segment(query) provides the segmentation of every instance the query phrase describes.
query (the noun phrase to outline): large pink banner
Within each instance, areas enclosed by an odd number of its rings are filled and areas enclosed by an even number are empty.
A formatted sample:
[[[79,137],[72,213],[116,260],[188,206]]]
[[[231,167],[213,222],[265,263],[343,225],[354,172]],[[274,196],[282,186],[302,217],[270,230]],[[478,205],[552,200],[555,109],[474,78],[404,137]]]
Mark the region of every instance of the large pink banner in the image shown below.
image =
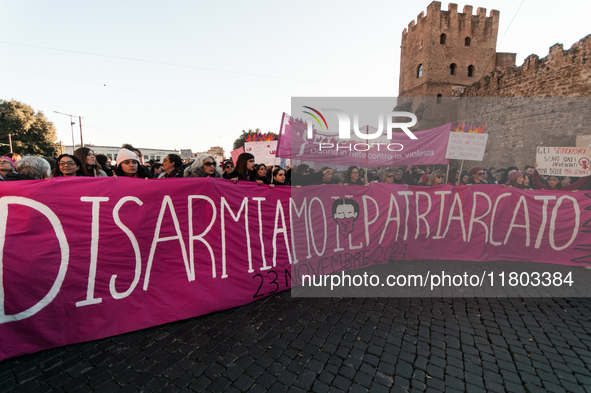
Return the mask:
[[[412,132],[418,139],[411,139],[402,132],[395,132],[390,140],[382,138],[374,139],[340,139],[338,134],[331,134],[314,130],[312,139],[307,139],[307,126],[301,122],[284,113],[282,119],[276,156],[298,160],[323,162],[328,164],[349,165],[368,167],[422,165],[448,164],[449,160],[445,158],[448,140],[453,124],[449,123],[433,129]],[[361,132],[367,133],[367,129]]]
[[[368,265],[386,263],[392,258],[401,260],[434,259],[534,261],[573,265],[591,263],[591,256],[586,248],[591,201],[590,193],[524,191],[499,186],[421,187],[375,184],[366,187],[356,186],[272,187],[219,179],[181,179],[159,180],[74,178],[3,183],[0,189],[0,359],[76,342],[92,340],[234,307],[300,284],[302,274],[326,274]]]

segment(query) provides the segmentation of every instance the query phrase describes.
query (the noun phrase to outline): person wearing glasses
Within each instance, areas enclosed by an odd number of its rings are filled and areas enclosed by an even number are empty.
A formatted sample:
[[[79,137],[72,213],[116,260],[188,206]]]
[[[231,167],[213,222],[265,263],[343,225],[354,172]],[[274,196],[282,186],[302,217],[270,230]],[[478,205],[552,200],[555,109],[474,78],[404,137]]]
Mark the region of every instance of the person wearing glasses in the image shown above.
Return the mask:
[[[430,175],[429,180],[428,180],[426,185],[429,186],[438,186],[444,184],[444,180],[445,176],[443,172],[440,170],[436,170]]]
[[[58,157],[56,161],[56,165],[53,172],[53,177],[70,177],[83,176],[81,169],[81,161],[76,156],[68,154],[63,154]]]
[[[382,178],[382,182],[392,184],[394,184],[395,172],[391,170],[386,170],[383,175]],[[402,178],[402,176],[399,177]]]
[[[118,153],[116,160],[117,166],[115,170],[115,175],[118,177],[147,178],[151,178],[151,175],[143,165],[141,165],[139,157],[134,152],[124,148],[121,148]]]
[[[3,157],[0,157],[0,181],[6,180],[7,175],[14,172],[15,163],[14,163],[13,159],[5,156],[1,156]]]
[[[184,177],[207,177],[222,178],[221,173],[217,169],[217,164],[214,157],[208,154],[200,154],[195,160],[190,167],[187,168],[184,173]]]
[[[343,184],[354,185],[365,185],[365,182],[361,179],[360,175],[360,171],[358,167],[354,166],[350,166],[346,172],[343,180]]]
[[[460,185],[460,172],[458,168],[451,168],[449,172],[449,175],[448,184],[453,186]]]
[[[222,168],[223,172],[222,177],[225,179],[230,179],[229,175],[234,169],[234,165],[232,160],[227,160],[222,164]]]
[[[475,167],[470,170],[469,175],[470,173],[470,178],[468,182],[468,184],[488,184],[484,179],[485,170],[481,167]]]

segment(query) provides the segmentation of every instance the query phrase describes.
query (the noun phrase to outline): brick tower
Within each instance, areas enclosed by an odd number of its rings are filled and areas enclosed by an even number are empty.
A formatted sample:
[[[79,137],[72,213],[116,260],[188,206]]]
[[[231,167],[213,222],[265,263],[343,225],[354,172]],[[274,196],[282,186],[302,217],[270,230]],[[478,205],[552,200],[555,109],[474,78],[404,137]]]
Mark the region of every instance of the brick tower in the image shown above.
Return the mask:
[[[427,8],[427,16],[422,12],[418,15],[416,25],[414,19],[402,33],[399,90],[399,97],[451,97],[453,93],[477,81],[483,76],[494,70],[503,70],[515,63],[516,53],[496,53],[496,44],[500,11],[492,10],[487,18],[485,8],[477,8],[477,15],[472,15],[472,6],[466,5],[462,13],[458,13],[456,4],[450,3],[447,11],[442,11],[440,2],[434,1]]]

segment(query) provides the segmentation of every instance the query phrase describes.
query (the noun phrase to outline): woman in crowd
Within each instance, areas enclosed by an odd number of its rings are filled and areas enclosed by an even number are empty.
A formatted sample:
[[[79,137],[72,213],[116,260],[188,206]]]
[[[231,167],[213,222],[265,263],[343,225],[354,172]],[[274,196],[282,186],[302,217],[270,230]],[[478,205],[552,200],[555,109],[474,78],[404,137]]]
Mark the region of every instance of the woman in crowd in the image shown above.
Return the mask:
[[[222,168],[223,172],[222,177],[225,179],[230,179],[229,175],[234,169],[234,165],[232,160],[227,160],[222,164]]]
[[[382,178],[382,182],[392,184],[394,184],[394,178],[395,176],[394,171],[390,170],[386,170],[383,175]],[[401,175],[400,177],[402,177]]]
[[[99,164],[101,168],[106,174],[106,175],[110,177],[113,176],[113,170],[111,167],[111,162],[109,158],[105,155],[103,154],[99,154],[95,157],[98,164]]]
[[[429,179],[427,183],[427,186],[438,186],[444,184],[444,177],[445,177],[444,173],[440,170],[435,170],[429,177]]]
[[[14,173],[15,161],[11,158],[6,156],[2,156],[1,158],[0,156],[0,181],[5,180],[6,176],[10,173]]]
[[[40,157],[34,156],[24,156],[17,162],[16,167],[17,173],[18,171],[19,180],[31,179],[32,180],[37,180],[49,178],[51,177],[51,168],[48,162],[44,159]]]
[[[255,161],[253,155],[249,153],[242,153],[237,159],[235,168],[229,175],[232,181],[236,183],[240,180],[252,181],[256,181],[260,185],[264,184],[261,180],[257,180],[257,175],[254,169],[255,165]]]
[[[481,167],[474,167],[469,171],[470,177],[468,183],[471,184],[487,184],[487,183],[484,179],[485,172],[483,168]]]
[[[449,175],[448,184],[453,186],[460,185],[460,172],[458,168],[451,168],[449,172]]]
[[[56,161],[56,165],[53,172],[53,177],[68,177],[83,176],[81,169],[82,164],[80,160],[74,155],[67,154],[63,154],[58,157]]]
[[[152,170],[153,176],[157,178],[163,171],[163,166],[161,163],[157,162],[152,166]]]
[[[347,170],[343,180],[343,184],[356,185],[365,185],[365,183],[360,177],[360,171],[358,167],[354,166],[350,166]]]
[[[217,169],[217,164],[213,155],[207,154],[200,154],[195,160],[186,170],[185,168],[184,177],[207,177],[222,178],[221,173]]]
[[[296,167],[294,172],[292,174],[291,184],[295,186],[302,185],[307,185],[310,183],[309,182],[307,178],[310,174],[310,170],[308,165],[306,164],[301,164]]]
[[[267,176],[267,168],[265,164],[259,164],[255,165],[256,178],[261,181],[265,184],[270,184],[270,180]]]
[[[116,161],[117,165],[115,172],[116,176],[138,178],[152,178],[151,174],[146,170],[144,166],[140,164],[140,160],[138,156],[133,152],[127,149],[123,148],[118,152]]]
[[[85,147],[81,147],[74,151],[74,155],[79,159],[82,164],[80,171],[82,174],[82,176],[95,177],[106,177],[107,175],[101,168],[99,164],[97,164],[96,158],[94,152],[90,149]]]
[[[516,170],[511,172],[510,172],[508,176],[508,185],[515,188],[525,189],[524,183],[524,179],[525,175],[521,172]]]
[[[469,174],[467,171],[462,171],[460,177],[460,185],[465,185],[469,184],[470,175]]]
[[[289,184],[286,180],[286,176],[285,172],[282,168],[278,167],[273,172],[273,183],[271,184],[278,185],[289,185]]]
[[[183,162],[180,156],[176,154],[168,154],[164,159],[162,163],[162,168],[163,168],[162,172],[158,176],[158,178],[176,178],[183,177],[183,172],[182,165],[183,167]]]

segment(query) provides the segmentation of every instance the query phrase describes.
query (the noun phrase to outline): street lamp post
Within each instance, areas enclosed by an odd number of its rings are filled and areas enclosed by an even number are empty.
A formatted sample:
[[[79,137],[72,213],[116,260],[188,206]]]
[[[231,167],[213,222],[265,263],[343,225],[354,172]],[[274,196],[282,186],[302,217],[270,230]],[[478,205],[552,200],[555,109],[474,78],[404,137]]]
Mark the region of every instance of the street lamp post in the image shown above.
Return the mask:
[[[72,151],[73,154],[75,149],[74,130],[73,125],[76,123],[72,120],[74,115],[62,113],[57,111],[52,111],[55,113],[65,115],[70,117],[71,130],[72,134],[72,145],[73,153]],[[84,147],[81,120],[82,116],[78,116],[79,118],[80,131],[81,143],[81,147]]]

